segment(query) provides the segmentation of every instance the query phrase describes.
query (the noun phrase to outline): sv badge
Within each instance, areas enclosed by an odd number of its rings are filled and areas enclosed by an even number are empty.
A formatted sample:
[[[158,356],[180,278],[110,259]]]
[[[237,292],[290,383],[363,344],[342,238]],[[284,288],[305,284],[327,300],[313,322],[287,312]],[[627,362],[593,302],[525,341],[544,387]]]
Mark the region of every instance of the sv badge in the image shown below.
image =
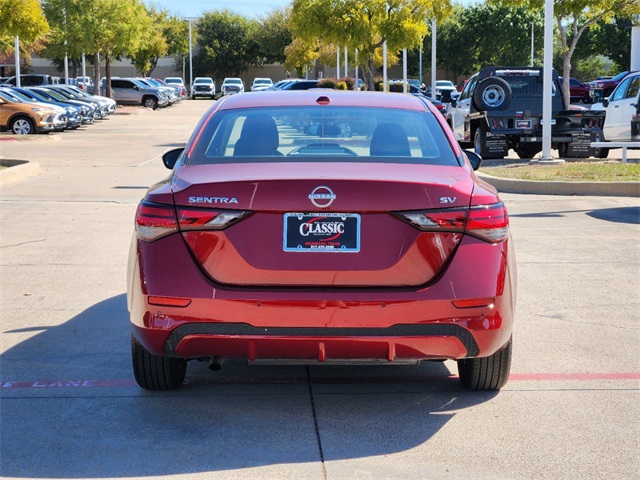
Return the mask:
[[[457,197],[440,197],[440,203],[443,204],[452,204],[456,202]]]

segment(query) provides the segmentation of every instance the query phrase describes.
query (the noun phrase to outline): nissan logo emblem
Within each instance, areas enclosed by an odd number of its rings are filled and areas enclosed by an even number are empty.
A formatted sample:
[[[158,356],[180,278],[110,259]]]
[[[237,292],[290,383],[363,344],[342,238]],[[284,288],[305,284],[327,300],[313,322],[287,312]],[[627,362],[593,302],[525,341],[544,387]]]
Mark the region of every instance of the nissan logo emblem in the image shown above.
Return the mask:
[[[317,186],[311,193],[308,197],[311,201],[313,205],[319,208],[325,208],[330,206],[336,198],[336,196],[330,188],[326,186]]]

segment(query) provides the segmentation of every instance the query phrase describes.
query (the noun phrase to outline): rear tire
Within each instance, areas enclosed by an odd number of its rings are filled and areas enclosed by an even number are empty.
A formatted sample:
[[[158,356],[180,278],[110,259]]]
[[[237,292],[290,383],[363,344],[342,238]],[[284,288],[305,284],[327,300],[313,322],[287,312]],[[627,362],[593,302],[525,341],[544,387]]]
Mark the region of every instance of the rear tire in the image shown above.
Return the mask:
[[[131,342],[132,362],[135,379],[139,386],[148,390],[173,390],[179,388],[183,383],[186,373],[186,360],[174,358],[156,356],[146,350],[132,335]]]
[[[463,386],[472,390],[497,390],[504,386],[508,380],[510,370],[512,351],[512,339],[510,338],[505,348],[488,357],[477,358],[458,360],[459,377]]]
[[[494,153],[490,153],[486,147],[486,130],[484,126],[480,125],[475,131],[474,138],[474,151],[484,159],[503,159],[505,155],[501,155]]]
[[[514,150],[520,159],[532,159],[535,155],[541,151],[540,147],[533,145],[524,145],[517,148]]]

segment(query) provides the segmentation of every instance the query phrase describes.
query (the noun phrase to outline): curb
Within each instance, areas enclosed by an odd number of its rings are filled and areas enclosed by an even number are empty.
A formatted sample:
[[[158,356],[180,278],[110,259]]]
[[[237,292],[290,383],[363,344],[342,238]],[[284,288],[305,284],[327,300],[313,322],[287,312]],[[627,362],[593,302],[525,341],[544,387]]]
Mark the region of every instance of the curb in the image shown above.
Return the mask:
[[[0,166],[5,167],[11,167],[9,168],[3,168],[0,172],[0,185],[4,185],[13,182],[22,180],[30,176],[42,174],[39,162],[34,162],[19,160],[0,159]]]
[[[607,196],[640,197],[640,182],[629,181],[625,182],[574,182],[552,181],[540,181],[513,179],[508,179],[491,176],[477,171],[476,175],[496,188],[499,192],[510,193],[553,195]]]

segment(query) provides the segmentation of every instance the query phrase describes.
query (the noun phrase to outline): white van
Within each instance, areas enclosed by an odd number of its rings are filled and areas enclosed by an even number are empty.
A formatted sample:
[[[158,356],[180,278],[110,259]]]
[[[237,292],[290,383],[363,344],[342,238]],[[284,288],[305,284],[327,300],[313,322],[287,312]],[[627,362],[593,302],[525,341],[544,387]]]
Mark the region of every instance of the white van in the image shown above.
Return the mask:
[[[606,116],[604,126],[604,137],[606,141],[632,141],[632,123],[635,118],[637,127],[637,120],[640,98],[640,71],[636,71],[628,74],[620,83],[612,93],[608,99],[603,103],[606,108]]]

